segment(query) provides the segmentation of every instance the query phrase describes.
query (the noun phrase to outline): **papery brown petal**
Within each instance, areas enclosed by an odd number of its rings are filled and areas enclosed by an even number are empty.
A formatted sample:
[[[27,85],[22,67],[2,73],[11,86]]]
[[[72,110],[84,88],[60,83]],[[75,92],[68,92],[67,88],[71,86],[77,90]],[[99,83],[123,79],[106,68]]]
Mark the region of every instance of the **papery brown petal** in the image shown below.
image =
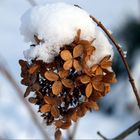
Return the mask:
[[[78,60],[76,60],[74,59],[73,63],[73,67],[74,67],[76,71],[81,71],[82,69],[82,67]]]
[[[73,52],[73,57],[76,58],[82,55],[83,51],[83,46],[82,45],[78,45],[74,47]]]
[[[112,72],[108,73],[103,77],[103,82],[108,83],[116,83],[117,82],[115,74]]]
[[[31,87],[32,91],[39,91],[41,87],[40,84],[36,82],[37,83],[34,83]]]
[[[52,105],[54,104],[54,100],[53,97],[48,96],[44,96],[44,99],[45,103]]]
[[[27,100],[31,103],[34,104],[37,102],[37,99],[33,97],[31,97]]]
[[[96,102],[97,101],[102,97],[102,95],[99,91],[95,91],[95,89],[93,93],[90,97],[91,100]]]
[[[52,71],[46,71],[44,75],[46,79],[48,79],[50,81],[57,81],[59,78],[59,76],[55,73]]]
[[[55,81],[53,85],[52,86],[52,91],[54,95],[58,95],[62,90],[62,83],[59,81]]]
[[[87,40],[80,40],[79,43],[80,44],[84,46],[90,46],[91,45],[89,41]]]
[[[77,37],[76,35],[74,42],[77,44],[78,44],[80,39],[81,29],[78,29],[77,33]]]
[[[55,120],[55,123],[54,123],[57,128],[61,128],[61,127],[63,124],[64,123],[60,120]]]
[[[67,70],[60,70],[58,73],[60,78],[63,79],[69,76],[69,71]]]
[[[84,75],[80,77],[80,79],[81,83],[86,84],[90,82],[90,77],[86,75]]]
[[[62,140],[62,134],[60,130],[57,130],[55,133],[55,140]]]
[[[63,60],[66,61],[72,59],[72,56],[70,51],[68,50],[63,50],[60,55]]]
[[[73,81],[69,79],[63,79],[61,80],[63,85],[68,88],[73,88],[74,86]]]
[[[102,69],[106,69],[112,66],[112,61],[108,61],[100,64]]]
[[[28,74],[32,74],[36,72],[37,72],[37,71],[39,67],[39,65],[34,65],[30,67],[28,71],[30,73]]]
[[[73,61],[71,60],[67,60],[64,64],[63,66],[64,70],[70,70],[71,67],[72,69],[72,65]]]
[[[80,105],[80,106],[77,111],[77,115],[80,117],[83,117],[86,113],[88,110],[84,104]]]
[[[77,122],[78,118],[77,113],[75,111],[71,117],[71,120],[75,122]]]
[[[101,64],[107,61],[111,58],[111,55],[108,55],[104,57],[100,62],[100,64]]]
[[[96,75],[98,76],[94,76],[92,79],[93,82],[99,82],[103,80],[103,75]]]
[[[95,72],[98,67],[98,64],[94,64],[91,69],[92,72]]]
[[[46,104],[42,106],[41,105],[40,112],[45,113],[50,112],[51,106],[47,104]]]
[[[24,97],[26,97],[30,94],[31,90],[31,89],[30,85],[29,88],[28,86],[24,94]]]
[[[51,107],[51,113],[54,118],[58,118],[60,116],[60,112],[58,108],[57,109],[57,105],[56,107],[55,105]]]
[[[64,123],[63,124],[61,127],[63,129],[68,129],[71,125],[71,121],[68,121]]]
[[[86,87],[85,92],[87,98],[89,98],[92,93],[92,88],[93,90],[92,85],[90,82]]]
[[[109,92],[110,92],[110,84],[105,84],[105,94]]]
[[[102,71],[101,67],[97,67],[95,74],[98,75],[102,75],[103,73],[103,69]]]
[[[97,103],[93,101],[89,101],[91,102],[86,102],[85,104],[88,108],[93,109],[97,111],[99,110],[99,107]]]
[[[90,45],[86,47],[86,54],[89,56],[91,56],[93,52],[94,50],[95,52],[95,48],[92,46]]]
[[[105,86],[103,82],[96,82],[92,81],[92,85],[94,89],[98,91],[103,92],[105,91]]]
[[[27,68],[28,64],[27,61],[21,60],[19,60],[19,62],[20,66],[25,67],[26,66]]]

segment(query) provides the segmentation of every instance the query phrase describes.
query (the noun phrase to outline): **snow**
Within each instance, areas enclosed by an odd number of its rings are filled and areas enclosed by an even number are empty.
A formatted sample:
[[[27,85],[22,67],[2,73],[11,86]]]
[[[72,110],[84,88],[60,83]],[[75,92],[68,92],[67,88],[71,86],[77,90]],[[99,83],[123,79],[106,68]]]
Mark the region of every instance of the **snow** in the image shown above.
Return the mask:
[[[31,48],[25,51],[24,50],[24,55],[27,60],[31,60],[36,58],[39,60],[43,60],[43,61],[48,63],[52,61],[53,61],[54,57],[59,54],[60,50],[60,48],[67,44],[69,44],[73,42],[75,37],[78,30],[79,29],[81,29],[81,39],[85,39],[89,41],[93,39],[95,39],[96,40],[92,43],[96,48],[96,52],[92,55],[90,61],[89,59],[88,65],[90,66],[93,64],[98,63],[101,59],[107,55],[111,55],[113,58],[113,52],[112,47],[105,35],[100,31],[96,25],[89,16],[89,14],[84,10],[69,4],[63,3],[54,3],[52,4],[48,4],[36,6],[30,9],[22,16],[21,21],[21,33],[24,37],[25,42],[35,43],[34,36],[35,35],[41,40],[40,44],[35,47],[29,47]]]
[[[77,132],[76,139],[101,139],[96,134],[97,131],[101,131],[103,134],[109,138],[111,138],[117,135],[124,130],[129,127],[138,120],[140,115],[135,98],[133,95],[132,90],[129,83],[126,82],[126,79],[122,78],[123,79],[118,79],[118,82],[112,90],[112,93],[108,94],[103,100],[105,104],[100,107],[101,109],[98,114],[97,112],[88,114],[80,120]],[[0,111],[0,139],[43,139],[43,137],[38,129],[33,122],[26,108],[18,98],[15,90],[7,83],[9,83],[0,73],[0,104],[1,102]],[[20,17],[26,9],[28,9],[30,6],[26,0],[21,1],[17,0],[8,1],[0,0],[0,32],[1,30],[0,39],[0,54],[4,55],[9,66],[8,68],[12,73],[12,75],[16,78],[18,83],[20,84],[20,68],[18,64],[18,60],[22,57],[22,50],[27,48],[28,44],[23,43],[21,36],[19,33],[19,25]],[[126,21],[126,14],[131,14],[132,16],[139,15],[139,11],[138,7],[137,0],[122,0],[114,1],[110,0],[106,1],[98,0],[100,1],[87,0],[89,1],[77,0],[63,0],[74,4],[78,4],[85,9],[89,11],[104,23],[109,29],[113,29],[114,26],[120,27],[120,23],[122,23],[122,21]],[[114,103],[118,107],[113,110],[119,114],[116,118],[116,113],[111,115],[112,117],[107,116],[102,113],[103,107],[112,106],[110,102]],[[134,76],[137,82],[137,87],[139,87],[140,79],[140,71],[139,73],[140,65],[140,58],[136,56],[135,60],[138,60],[136,66],[135,64]],[[137,108],[133,112],[127,113],[128,108],[126,106],[130,104],[130,100],[132,105]],[[134,139],[138,140],[137,131],[132,135],[125,139]],[[35,0],[39,3],[43,1],[51,2],[57,0]],[[138,114],[137,118],[133,116],[137,112]],[[126,84],[121,88],[122,82]],[[123,94],[127,92],[129,94]],[[127,88],[129,85],[130,89]],[[123,108],[122,112],[120,110]],[[24,90],[23,85],[22,88]],[[132,117],[132,119],[128,118]],[[125,90],[128,89],[128,91]]]

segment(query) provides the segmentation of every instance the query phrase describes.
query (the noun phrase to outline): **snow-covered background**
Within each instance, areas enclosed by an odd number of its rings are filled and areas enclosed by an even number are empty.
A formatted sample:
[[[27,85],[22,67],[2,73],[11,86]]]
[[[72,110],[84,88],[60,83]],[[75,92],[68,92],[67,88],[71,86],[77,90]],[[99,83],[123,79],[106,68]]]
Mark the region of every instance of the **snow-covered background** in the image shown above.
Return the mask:
[[[120,78],[115,86],[112,87],[112,92],[108,96],[103,99],[102,98],[103,102],[101,107],[101,111],[97,112],[89,113],[83,118],[80,120],[76,136],[77,139],[94,139],[101,138],[95,133],[99,130],[106,136],[110,138],[115,136],[138,120],[140,115],[139,110],[136,103],[133,95],[132,90],[128,82]],[[27,0],[1,0],[0,3],[0,56],[4,57],[7,63],[0,57],[0,62],[2,61],[4,65],[8,67],[8,69],[12,74],[22,89],[25,90],[25,87],[20,85],[20,68],[18,62],[19,59],[23,58],[23,50],[27,49],[30,45],[24,43],[23,38],[20,34],[19,30],[20,24],[20,18],[27,9],[31,7]],[[40,132],[36,126],[33,122],[28,112],[25,107],[19,99],[16,92],[2,74],[0,72],[0,138],[23,139],[39,139],[43,138]],[[107,28],[113,31],[119,28],[120,24],[122,24],[127,20],[127,16],[130,15],[133,17],[139,18],[140,16],[139,7],[140,9],[138,0],[116,0],[118,1],[110,0],[103,1],[101,0],[35,0],[39,3],[64,1],[70,3],[79,5],[103,22]],[[136,79],[138,88],[140,83],[140,58],[137,54],[135,65],[133,69],[134,75]],[[107,115],[104,110],[108,109],[110,105],[114,106],[112,115]],[[128,137],[128,139],[138,139],[137,132]],[[48,128],[44,128],[48,131]]]

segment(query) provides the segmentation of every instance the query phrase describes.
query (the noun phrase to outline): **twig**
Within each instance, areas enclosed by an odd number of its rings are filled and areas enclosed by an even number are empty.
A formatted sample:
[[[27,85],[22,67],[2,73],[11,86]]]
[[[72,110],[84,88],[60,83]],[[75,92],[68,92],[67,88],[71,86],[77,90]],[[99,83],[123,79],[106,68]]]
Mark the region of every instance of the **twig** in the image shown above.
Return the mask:
[[[73,140],[75,136],[77,128],[78,128],[78,123],[77,121],[74,125],[72,132],[71,132],[68,130],[67,129],[68,135],[68,140]]]
[[[20,99],[23,103],[29,112],[32,118],[32,119],[42,134],[44,138],[48,140],[50,139],[48,135],[42,126],[39,121],[36,117],[36,114],[35,113],[29,104],[23,97],[23,93],[19,86],[18,85],[16,81],[12,75],[5,66],[1,63],[0,64],[0,72],[6,77],[13,87],[17,92],[19,94],[17,94]]]
[[[125,138],[132,133],[138,129],[140,129],[140,121],[139,121],[133,125],[129,128],[114,138],[111,140],[120,140]]]
[[[38,3],[34,0],[27,0],[31,5],[32,6],[36,6],[37,4]]]
[[[97,134],[104,140],[108,140],[108,138],[107,138],[98,131]]]
[[[134,80],[132,76],[131,71],[127,62],[126,58],[124,56],[123,50],[122,49],[116,42],[114,38],[105,27],[103,24],[94,17],[92,16],[90,16],[95,23],[104,31],[115,46],[118,51],[125,66],[129,79],[131,85],[134,93],[137,100],[137,102],[140,109],[140,98],[135,84]]]

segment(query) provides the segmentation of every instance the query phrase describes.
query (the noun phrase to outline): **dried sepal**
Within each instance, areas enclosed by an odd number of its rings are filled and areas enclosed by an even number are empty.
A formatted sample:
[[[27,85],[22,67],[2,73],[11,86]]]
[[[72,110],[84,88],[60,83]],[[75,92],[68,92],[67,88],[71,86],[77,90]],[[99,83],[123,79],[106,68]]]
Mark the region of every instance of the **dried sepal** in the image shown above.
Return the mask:
[[[73,52],[73,57],[76,58],[82,55],[83,53],[83,46],[82,45],[78,45],[74,47]]]
[[[42,105],[40,109],[41,114],[42,113],[45,113],[50,112],[51,106],[47,104],[43,105]]]
[[[74,59],[73,63],[73,67],[74,67],[76,71],[81,71],[82,69],[82,67],[78,60],[76,60]]]
[[[93,87],[92,89],[92,84],[90,83],[86,86],[85,93],[87,98],[89,98],[92,93]]]
[[[52,86],[52,91],[54,95],[58,95],[62,90],[62,85],[61,81],[55,81],[53,85]]]
[[[53,105],[51,108],[51,113],[54,118],[58,118],[60,114],[60,112],[58,108],[56,107],[58,106]]]
[[[63,79],[67,77],[68,77],[69,73],[69,72],[70,71],[66,70],[63,69],[59,71],[58,74],[61,79]]]
[[[62,79],[62,83],[65,87],[69,88],[73,88],[74,86],[73,81],[69,79]]]
[[[67,60],[64,64],[63,66],[64,70],[70,70],[70,68],[71,68],[73,63],[71,59],[69,60]]]
[[[44,75],[46,79],[48,79],[50,81],[57,81],[59,78],[59,76],[55,73],[52,71],[46,71]]]
[[[91,79],[90,78],[89,76],[85,75],[81,76],[80,79],[81,83],[85,84],[89,83]]]
[[[30,67],[28,71],[30,73],[28,74],[33,74],[34,73],[38,70],[39,66],[40,65],[34,65]]]
[[[60,55],[63,60],[66,61],[72,59],[72,57],[71,52],[67,50],[63,50]]]

